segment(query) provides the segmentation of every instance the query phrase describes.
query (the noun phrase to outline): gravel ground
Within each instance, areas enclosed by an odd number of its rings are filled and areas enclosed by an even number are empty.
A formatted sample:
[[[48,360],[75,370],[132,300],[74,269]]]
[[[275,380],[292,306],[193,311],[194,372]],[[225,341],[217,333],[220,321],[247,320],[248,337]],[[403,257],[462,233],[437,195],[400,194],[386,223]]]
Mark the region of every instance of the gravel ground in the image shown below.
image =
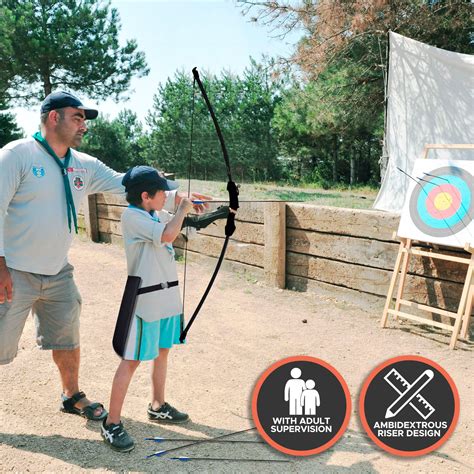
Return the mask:
[[[391,472],[474,472],[472,456],[473,436],[472,344],[462,343],[455,352],[448,349],[448,336],[409,325],[383,330],[378,325],[383,302],[353,293],[329,291],[325,287],[310,293],[299,293],[268,288],[243,274],[237,274],[227,270],[222,271],[185,345],[171,351],[167,393],[168,401],[189,413],[192,421],[183,427],[165,427],[147,422],[146,411],[149,395],[149,367],[143,363],[132,382],[124,407],[123,420],[137,443],[136,449],[129,454],[116,454],[101,442],[98,423],[58,412],[60,389],[59,378],[49,353],[35,348],[32,321],[30,317],[21,340],[18,357],[12,364],[0,367],[0,470],[5,471],[134,471],[143,472],[163,470],[171,472]],[[345,377],[352,397],[353,413],[346,433],[332,448],[321,454],[305,458],[288,458],[265,444],[206,444],[178,451],[180,455],[246,458],[290,459],[289,463],[194,461],[186,463],[158,458],[145,459],[146,455],[160,448],[143,438],[150,436],[170,436],[211,437],[251,427],[250,400],[253,387],[260,374],[273,362],[292,355],[309,355],[323,359],[335,367]],[[457,384],[461,401],[459,424],[450,439],[437,451],[419,458],[401,458],[390,455],[376,447],[366,435],[358,419],[358,396],[363,381],[373,368],[388,358],[407,354],[418,354],[434,360],[447,370]],[[86,242],[77,239],[72,249],[70,261],[76,266],[75,276],[83,296],[81,388],[92,398],[107,403],[112,379],[119,360],[111,348],[111,339],[126,276],[124,253],[120,247]],[[210,275],[207,264],[188,263],[186,294],[188,314],[202,292]],[[259,439],[255,431],[240,434],[238,439]]]

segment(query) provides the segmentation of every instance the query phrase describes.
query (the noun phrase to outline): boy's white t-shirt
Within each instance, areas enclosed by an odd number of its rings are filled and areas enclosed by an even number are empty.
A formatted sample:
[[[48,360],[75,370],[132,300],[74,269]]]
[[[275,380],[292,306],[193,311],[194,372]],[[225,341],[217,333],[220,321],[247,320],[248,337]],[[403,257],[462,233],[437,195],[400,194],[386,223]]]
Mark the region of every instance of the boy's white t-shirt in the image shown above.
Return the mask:
[[[168,211],[154,211],[152,215],[146,211],[130,205],[123,213],[121,220],[127,263],[128,275],[142,277],[141,288],[145,287],[178,280],[177,269],[175,259],[175,253],[172,245],[160,242],[166,224],[172,216]],[[145,321],[149,322],[178,315],[182,313],[182,306],[179,286],[172,287],[144,294],[138,296],[136,305],[135,314]]]

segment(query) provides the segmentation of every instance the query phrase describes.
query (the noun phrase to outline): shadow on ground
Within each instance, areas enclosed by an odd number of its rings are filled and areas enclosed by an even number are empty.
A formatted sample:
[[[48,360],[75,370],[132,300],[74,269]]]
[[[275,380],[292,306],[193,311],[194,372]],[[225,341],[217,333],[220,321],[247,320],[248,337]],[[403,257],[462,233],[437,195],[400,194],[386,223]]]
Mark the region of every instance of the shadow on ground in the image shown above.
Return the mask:
[[[39,453],[85,469],[133,470],[148,471],[164,470],[195,471],[199,469],[206,471],[235,471],[236,465],[248,472],[287,472],[291,471],[304,472],[352,472],[375,473],[370,460],[355,463],[349,466],[339,466],[329,461],[334,452],[333,448],[319,455],[307,457],[290,457],[282,454],[265,444],[236,443],[229,444],[205,443],[173,452],[169,456],[145,458],[146,456],[163,449],[171,449],[189,442],[170,442],[156,443],[144,440],[145,437],[157,436],[168,437],[180,437],[179,433],[149,424],[125,419],[126,426],[134,436],[137,443],[135,450],[129,453],[114,453],[100,440],[98,423],[87,422],[87,428],[98,433],[96,440],[70,438],[61,435],[45,436],[30,434],[0,434],[0,443],[28,453]],[[349,430],[337,444],[337,451],[353,452],[379,458],[382,454],[375,451],[368,438],[356,431]],[[214,437],[231,432],[204,425],[189,423],[186,428],[196,432],[197,437],[205,436]],[[197,461],[182,462],[169,459],[170,456],[220,457],[241,459],[241,462]],[[252,432],[242,433],[226,439],[252,440],[260,439],[256,433]],[[289,460],[289,463],[263,463],[255,461],[245,462],[244,459]]]

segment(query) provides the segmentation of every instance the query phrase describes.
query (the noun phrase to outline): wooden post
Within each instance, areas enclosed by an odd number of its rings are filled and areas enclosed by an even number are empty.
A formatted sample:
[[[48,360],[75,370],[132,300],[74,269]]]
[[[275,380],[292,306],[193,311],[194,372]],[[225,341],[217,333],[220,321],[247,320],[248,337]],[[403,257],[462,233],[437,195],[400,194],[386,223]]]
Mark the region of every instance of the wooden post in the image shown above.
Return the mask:
[[[399,284],[396,297],[395,310],[397,313],[400,309],[400,300],[402,297],[405,285],[405,284],[411,253],[410,254],[412,242],[411,239],[406,239],[405,247],[403,251],[404,255],[402,264]],[[396,315],[394,320],[398,320],[398,316]]]
[[[466,308],[464,314],[464,319],[462,324],[461,335],[462,338],[467,339],[469,335],[468,332],[469,332],[469,328],[473,306],[474,296],[474,284],[471,282],[468,299],[466,306]]]
[[[396,261],[389,288],[385,305],[382,316],[381,323],[382,328],[386,327],[388,316],[388,311],[392,302],[393,295],[395,288],[397,279],[399,275],[402,259],[404,255],[403,250],[406,244],[406,239],[402,238],[399,247],[399,249]]]
[[[264,203],[264,271],[266,282],[270,285],[282,289],[286,287],[286,204],[281,202],[273,203]]]
[[[84,213],[86,232],[87,236],[94,242],[99,242],[98,212],[97,211],[97,194],[91,194],[86,198],[84,205]]]
[[[474,149],[474,144],[427,144],[424,146],[423,153],[423,159],[426,159],[428,155],[429,150],[436,149]]]
[[[474,268],[474,252],[471,256],[470,263],[468,267],[466,278],[458,310],[453,329],[453,331],[450,343],[450,348],[454,350],[461,326],[463,315],[466,310],[466,306],[471,286],[473,276]]]

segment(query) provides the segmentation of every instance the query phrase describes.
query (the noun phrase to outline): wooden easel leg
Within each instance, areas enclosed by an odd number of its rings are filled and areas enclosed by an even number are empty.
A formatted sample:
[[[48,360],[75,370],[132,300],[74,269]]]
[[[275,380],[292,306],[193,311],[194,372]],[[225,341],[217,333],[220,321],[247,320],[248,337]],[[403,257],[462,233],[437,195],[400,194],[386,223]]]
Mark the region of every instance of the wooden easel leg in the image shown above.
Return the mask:
[[[383,313],[381,321],[381,326],[382,328],[386,327],[388,316],[388,311],[390,307],[392,300],[395,287],[398,276],[403,255],[403,250],[405,247],[406,239],[402,239],[399,246],[399,250],[396,261],[391,280]]]
[[[400,300],[402,297],[406,279],[407,272],[411,254],[410,253],[412,243],[411,239],[407,239],[405,247],[404,258],[401,270],[399,286],[398,287],[395,305],[395,311],[400,311]],[[395,316],[395,320],[398,321],[398,316]]]
[[[465,311],[464,310],[463,322],[461,332],[461,336],[464,340],[468,338],[468,334],[470,323],[474,297],[474,284],[471,284],[468,298]]]
[[[474,267],[474,255],[472,253],[466,276],[466,278],[456,318],[450,343],[450,348],[454,350],[456,343],[459,333],[462,320],[466,310],[466,305],[471,286]]]

